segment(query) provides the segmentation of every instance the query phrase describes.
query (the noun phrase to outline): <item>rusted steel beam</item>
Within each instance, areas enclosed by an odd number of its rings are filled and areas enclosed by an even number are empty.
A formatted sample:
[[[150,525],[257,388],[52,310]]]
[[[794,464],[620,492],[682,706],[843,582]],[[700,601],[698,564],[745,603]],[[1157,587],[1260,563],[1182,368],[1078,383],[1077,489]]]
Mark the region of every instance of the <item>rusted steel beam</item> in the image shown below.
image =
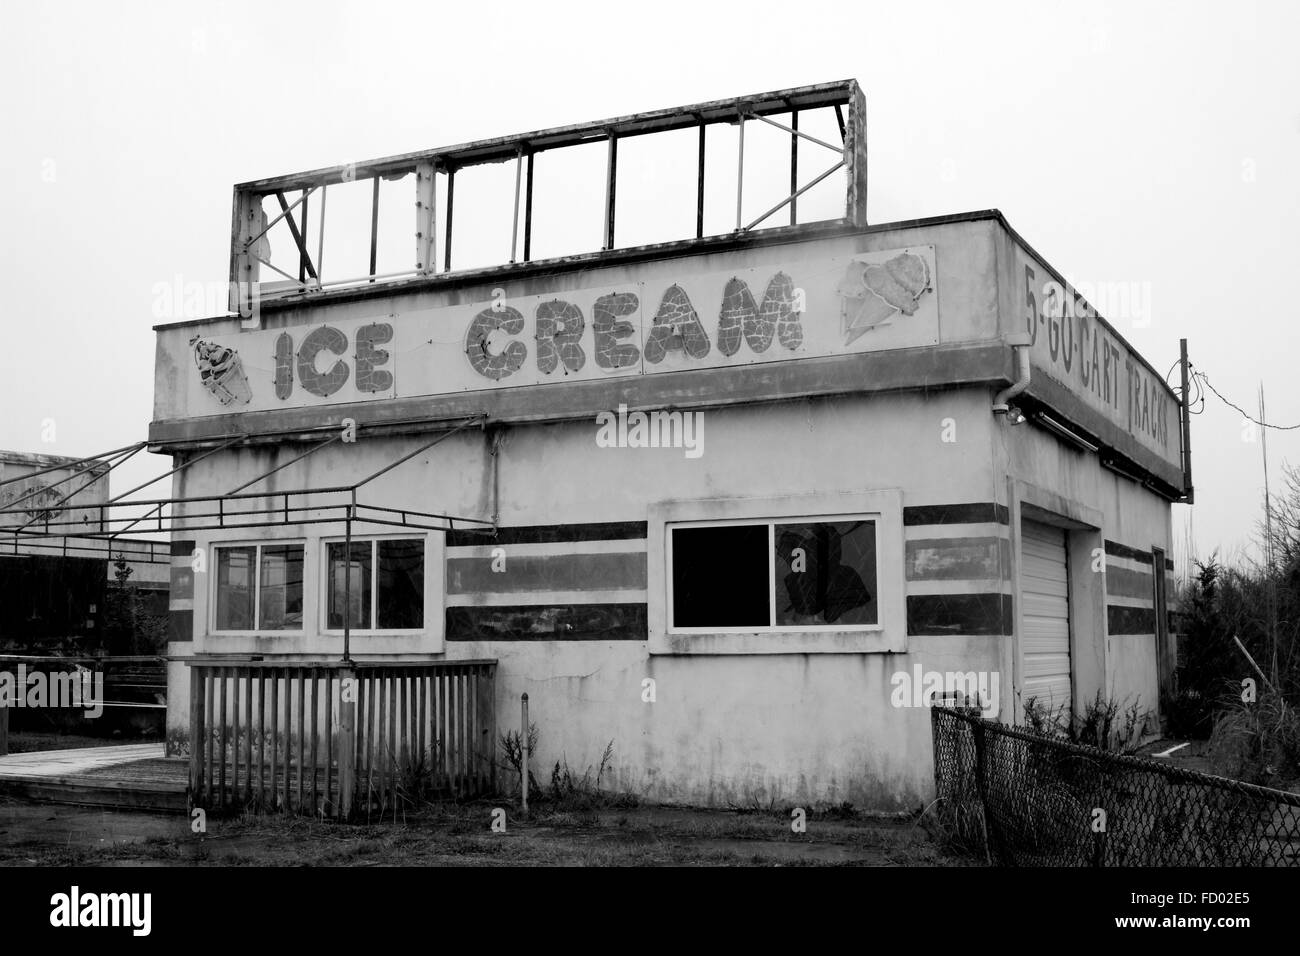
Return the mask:
[[[304,183],[314,185],[349,181],[354,178],[410,172],[419,161],[436,161],[459,167],[481,163],[504,162],[513,159],[525,141],[533,152],[599,141],[613,134],[620,138],[683,129],[706,123],[734,123],[739,99],[743,99],[748,114],[764,116],[850,103],[858,85],[853,79],[663,109],[426,150],[281,176],[249,181],[237,185],[236,190],[268,195],[280,190],[301,188]]]
[[[790,191],[791,195],[789,225],[797,225],[798,162],[799,116],[799,110],[791,110],[791,151],[790,174]]]
[[[447,202],[445,234],[444,271],[450,271],[452,260],[452,237],[454,197],[455,167],[447,166]]]
[[[696,239],[704,237],[705,179],[706,147],[706,124],[700,120],[699,127],[698,165],[697,182],[697,208]]]
[[[369,255],[369,275],[374,276],[377,271],[377,231],[379,211],[380,180],[378,176],[373,177],[371,223]]]
[[[608,143],[608,152],[606,194],[604,236],[603,250],[614,249],[615,241],[616,182],[617,176],[617,149],[618,139],[616,135],[611,134]]]
[[[282,191],[275,193],[276,197],[285,215],[284,217],[301,257],[305,260],[305,272],[313,279],[319,278],[311,261],[304,238],[299,229],[293,216],[289,211],[289,206]]]
[[[531,260],[531,236],[534,176],[534,153],[530,150],[527,155],[524,224],[524,243],[523,260],[526,262]]]

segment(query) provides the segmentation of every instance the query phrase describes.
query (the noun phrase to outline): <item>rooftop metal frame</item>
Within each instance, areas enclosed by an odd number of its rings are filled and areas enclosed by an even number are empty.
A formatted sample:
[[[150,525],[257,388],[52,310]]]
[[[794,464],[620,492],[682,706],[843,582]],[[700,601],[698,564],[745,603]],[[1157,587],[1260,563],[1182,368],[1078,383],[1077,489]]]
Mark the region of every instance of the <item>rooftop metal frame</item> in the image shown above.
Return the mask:
[[[856,80],[846,80],[652,111],[241,183],[234,190],[230,272],[230,309],[245,319],[246,327],[257,327],[261,302],[383,283],[399,283],[452,271],[453,220],[456,171],[488,163],[515,162],[515,178],[510,264],[518,262],[522,201],[522,262],[532,261],[534,158],[540,152],[601,142],[607,143],[602,251],[614,250],[619,141],[633,137],[692,128],[699,129],[695,241],[704,239],[706,128],[721,123],[738,127],[737,187],[734,235],[753,231],[787,206],[790,227],[798,227],[798,198],[842,168],[848,172],[844,223],[865,227],[867,187],[865,100]],[[322,265],[329,185],[372,179],[369,273],[361,276],[324,279]],[[748,223],[743,216],[746,123],[754,120],[790,134],[789,192]],[[394,273],[377,273],[377,250],[381,179],[399,179],[412,173],[416,174],[413,204],[416,226],[412,269]],[[260,255],[258,241],[282,220],[287,224],[298,255],[297,276]],[[835,163],[801,185],[797,148],[802,139],[836,153]],[[799,130],[800,112],[833,108],[841,137],[837,145]],[[446,209],[439,222],[436,207],[435,176],[442,174],[446,181]],[[308,229],[312,197],[318,194],[317,241],[313,258]],[[287,280],[273,285],[261,282],[263,266]],[[274,199],[280,212],[268,220],[262,207],[265,199]],[[437,233],[443,233],[443,265],[438,269]],[[770,117],[789,113],[789,126]]]
[[[465,531],[495,534],[498,516],[487,519],[367,504],[359,500],[358,493],[371,482],[473,425],[487,430],[486,416],[471,416],[449,426],[434,438],[353,483],[260,492],[247,489],[345,438],[347,426],[313,444],[305,451],[222,494],[124,500],[160,480],[185,471],[212,456],[248,441],[245,435],[230,437],[168,471],[102,503],[72,503],[71,499],[90,484],[104,478],[148,444],[143,441],[64,465],[1,480],[0,487],[29,479],[34,475],[69,468],[80,469],[55,484],[66,483],[90,470],[96,476],[49,506],[0,508],[0,543],[10,537],[16,553],[20,542],[48,549],[50,540],[68,539],[105,540],[111,557],[112,543],[133,528],[139,533],[178,533],[306,525],[343,524],[346,553],[350,554],[354,524],[428,531]],[[351,575],[344,575],[344,661],[350,660]],[[90,525],[72,513],[99,515]],[[24,519],[20,524],[4,525],[6,518]]]

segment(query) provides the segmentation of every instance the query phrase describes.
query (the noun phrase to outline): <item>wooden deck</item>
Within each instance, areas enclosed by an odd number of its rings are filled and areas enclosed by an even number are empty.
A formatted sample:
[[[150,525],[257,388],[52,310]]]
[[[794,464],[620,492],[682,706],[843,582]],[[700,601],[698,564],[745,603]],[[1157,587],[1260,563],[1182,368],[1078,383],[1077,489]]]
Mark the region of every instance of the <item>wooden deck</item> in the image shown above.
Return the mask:
[[[188,765],[185,759],[164,759],[164,744],[151,744],[112,746],[15,754],[0,757],[0,794],[41,802],[185,812],[187,808],[186,794]]]

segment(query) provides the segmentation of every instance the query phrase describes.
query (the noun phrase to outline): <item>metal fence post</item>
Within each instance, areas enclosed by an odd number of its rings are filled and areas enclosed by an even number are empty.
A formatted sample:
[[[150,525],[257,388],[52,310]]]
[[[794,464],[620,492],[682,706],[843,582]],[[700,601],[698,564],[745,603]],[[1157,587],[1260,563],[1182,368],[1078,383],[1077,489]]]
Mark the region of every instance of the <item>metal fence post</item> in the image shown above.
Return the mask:
[[[0,757],[7,756],[8,752],[9,712],[9,708],[12,703],[7,697],[3,700],[0,700]],[[7,672],[0,669],[0,676]]]
[[[529,744],[528,696],[525,691],[521,696],[521,736],[520,740],[521,752],[521,782],[522,810],[525,815],[528,811],[528,787],[530,750]]]
[[[986,852],[991,852],[1000,859],[1001,855],[1000,843],[996,835],[996,826],[993,820],[987,797],[986,774],[987,762],[986,751],[985,726],[981,719],[972,717],[968,719],[971,727],[975,753],[975,771],[977,791],[986,832]]]

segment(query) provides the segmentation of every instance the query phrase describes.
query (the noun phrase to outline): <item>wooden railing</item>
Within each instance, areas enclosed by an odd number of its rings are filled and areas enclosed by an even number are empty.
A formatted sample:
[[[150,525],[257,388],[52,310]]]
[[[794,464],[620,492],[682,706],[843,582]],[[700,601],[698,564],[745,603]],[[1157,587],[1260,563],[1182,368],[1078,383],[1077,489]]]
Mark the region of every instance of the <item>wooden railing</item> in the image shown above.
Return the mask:
[[[107,736],[115,730],[147,731],[154,725],[161,736],[165,726],[166,694],[166,658],[158,655],[93,656],[59,656],[24,654],[0,654],[0,671],[15,696],[26,696],[34,676],[40,675],[42,683],[41,706],[31,710],[12,699],[8,707],[0,705],[0,756],[7,756],[9,732],[74,732],[88,736]],[[76,704],[69,703],[69,693],[77,693]],[[143,715],[144,721],[132,722]]]
[[[212,811],[275,810],[348,819],[393,810],[401,803],[421,797],[470,797],[495,791],[495,661],[353,663],[192,660],[191,666],[190,735],[190,805]]]

